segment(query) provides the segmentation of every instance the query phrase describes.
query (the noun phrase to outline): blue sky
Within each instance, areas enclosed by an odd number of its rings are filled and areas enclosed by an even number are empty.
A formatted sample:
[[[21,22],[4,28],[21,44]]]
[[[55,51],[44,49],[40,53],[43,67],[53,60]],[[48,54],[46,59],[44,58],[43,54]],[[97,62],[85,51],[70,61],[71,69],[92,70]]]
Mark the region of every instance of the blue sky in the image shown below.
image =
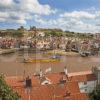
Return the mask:
[[[0,29],[15,28],[17,28],[23,25],[24,27],[28,28],[31,26],[35,26],[45,28],[60,28],[64,30],[66,30],[78,32],[90,32],[94,33],[96,32],[100,32],[100,0],[0,0]]]
[[[87,8],[94,7],[99,8],[100,6],[100,0],[39,0],[40,3],[44,4],[48,4],[52,7],[59,9],[71,11],[76,10],[89,9]]]

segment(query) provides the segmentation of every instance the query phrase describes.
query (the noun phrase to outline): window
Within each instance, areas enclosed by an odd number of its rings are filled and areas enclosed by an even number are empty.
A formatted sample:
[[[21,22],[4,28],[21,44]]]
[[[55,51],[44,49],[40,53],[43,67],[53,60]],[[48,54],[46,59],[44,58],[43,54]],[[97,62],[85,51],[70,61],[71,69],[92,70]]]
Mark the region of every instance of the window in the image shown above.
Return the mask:
[[[85,92],[87,92],[87,89],[85,89]]]
[[[85,83],[84,81],[84,85],[87,85],[87,80]]]

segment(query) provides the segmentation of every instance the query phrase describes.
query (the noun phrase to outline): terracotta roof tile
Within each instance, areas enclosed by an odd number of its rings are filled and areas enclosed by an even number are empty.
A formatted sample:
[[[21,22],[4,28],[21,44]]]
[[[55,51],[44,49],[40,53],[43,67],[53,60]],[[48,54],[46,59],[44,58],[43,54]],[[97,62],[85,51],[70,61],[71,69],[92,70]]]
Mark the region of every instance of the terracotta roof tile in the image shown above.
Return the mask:
[[[72,95],[74,93],[80,93],[79,86],[78,88],[78,83],[76,82],[68,82],[67,85],[67,87],[70,93],[71,91]]]
[[[52,74],[47,74],[46,77],[51,80],[52,83],[55,84],[59,83],[59,81],[62,77],[63,75],[59,73],[54,73]]]
[[[77,82],[89,81],[96,80],[96,76],[93,74],[87,74],[85,75],[79,75],[73,76],[71,77],[71,81],[79,81]]]
[[[9,86],[10,84],[12,87],[16,87],[19,86],[17,87],[22,86],[24,85],[24,78],[20,76],[18,77],[6,77],[5,79]],[[32,86],[36,86],[40,85],[39,79],[36,77],[34,76],[30,79],[32,79]]]
[[[88,100],[86,94],[80,93],[79,86],[78,87],[78,82],[83,81],[91,80],[96,79],[94,75],[92,74],[87,74],[81,75],[71,76],[67,79],[68,78],[64,75],[60,73],[52,73],[54,74],[49,74],[44,76],[49,79],[53,84],[44,85],[40,85],[40,81],[38,77],[36,76],[32,76],[32,88],[30,93],[27,93],[27,91],[24,86],[23,81],[23,77],[8,77],[7,76],[6,81],[11,87],[12,85],[12,87],[14,91],[18,91],[18,92],[21,96],[21,100],[29,100],[29,96],[31,99],[32,100],[66,100],[65,98],[69,98],[67,100]],[[65,80],[66,78],[66,83],[63,83],[59,81],[63,76]]]
[[[79,82],[86,81],[96,80],[96,76],[95,75],[90,73],[88,74],[89,73],[83,74],[77,74],[73,76],[72,77],[72,73],[70,77],[70,75],[68,75],[68,79],[64,74],[58,73],[52,73],[54,74],[49,74],[45,76],[50,80],[52,80],[50,81],[54,84],[60,83],[59,82],[62,77],[67,81],[75,81]]]
[[[83,93],[81,93],[77,94],[71,95],[69,100],[88,100],[88,99],[87,95]]]

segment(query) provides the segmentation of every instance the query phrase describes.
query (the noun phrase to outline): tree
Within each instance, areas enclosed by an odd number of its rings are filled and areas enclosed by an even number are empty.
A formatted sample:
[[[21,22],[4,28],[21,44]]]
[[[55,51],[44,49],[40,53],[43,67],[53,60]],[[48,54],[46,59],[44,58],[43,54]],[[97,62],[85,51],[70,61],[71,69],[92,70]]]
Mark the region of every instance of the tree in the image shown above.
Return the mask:
[[[0,100],[20,100],[20,97],[18,93],[13,91],[10,86],[7,85],[4,79],[4,76],[2,75],[0,75]]]
[[[50,32],[45,32],[45,37],[46,37],[50,36]]]
[[[48,33],[52,36],[57,36],[58,37],[63,36],[63,33],[61,32],[52,31]]]
[[[55,31],[51,31],[50,34],[52,36],[56,36],[56,32]]]
[[[61,37],[59,36],[63,36],[63,33],[61,32],[56,32],[56,36]]]
[[[89,96],[90,100],[100,100],[100,84],[98,85],[97,85],[95,89],[94,89],[92,93],[89,94]]]
[[[12,33],[12,37],[19,38],[20,38],[24,36],[24,32],[22,31],[16,31]]]
[[[75,35],[75,33],[73,32],[67,32],[65,33],[67,37],[74,37]]]
[[[93,39],[93,34],[89,33],[79,33],[75,32],[65,31],[65,35],[68,37],[76,37],[82,39]]]

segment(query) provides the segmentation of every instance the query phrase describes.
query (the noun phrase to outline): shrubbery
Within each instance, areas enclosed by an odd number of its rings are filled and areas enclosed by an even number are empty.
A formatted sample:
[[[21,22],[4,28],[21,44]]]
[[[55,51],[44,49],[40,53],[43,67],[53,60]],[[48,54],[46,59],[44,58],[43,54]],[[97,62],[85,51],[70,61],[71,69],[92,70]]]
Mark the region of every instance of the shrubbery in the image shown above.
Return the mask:
[[[13,91],[10,86],[7,85],[4,79],[4,76],[2,75],[0,75],[0,100],[20,100],[20,97],[18,93]]]

